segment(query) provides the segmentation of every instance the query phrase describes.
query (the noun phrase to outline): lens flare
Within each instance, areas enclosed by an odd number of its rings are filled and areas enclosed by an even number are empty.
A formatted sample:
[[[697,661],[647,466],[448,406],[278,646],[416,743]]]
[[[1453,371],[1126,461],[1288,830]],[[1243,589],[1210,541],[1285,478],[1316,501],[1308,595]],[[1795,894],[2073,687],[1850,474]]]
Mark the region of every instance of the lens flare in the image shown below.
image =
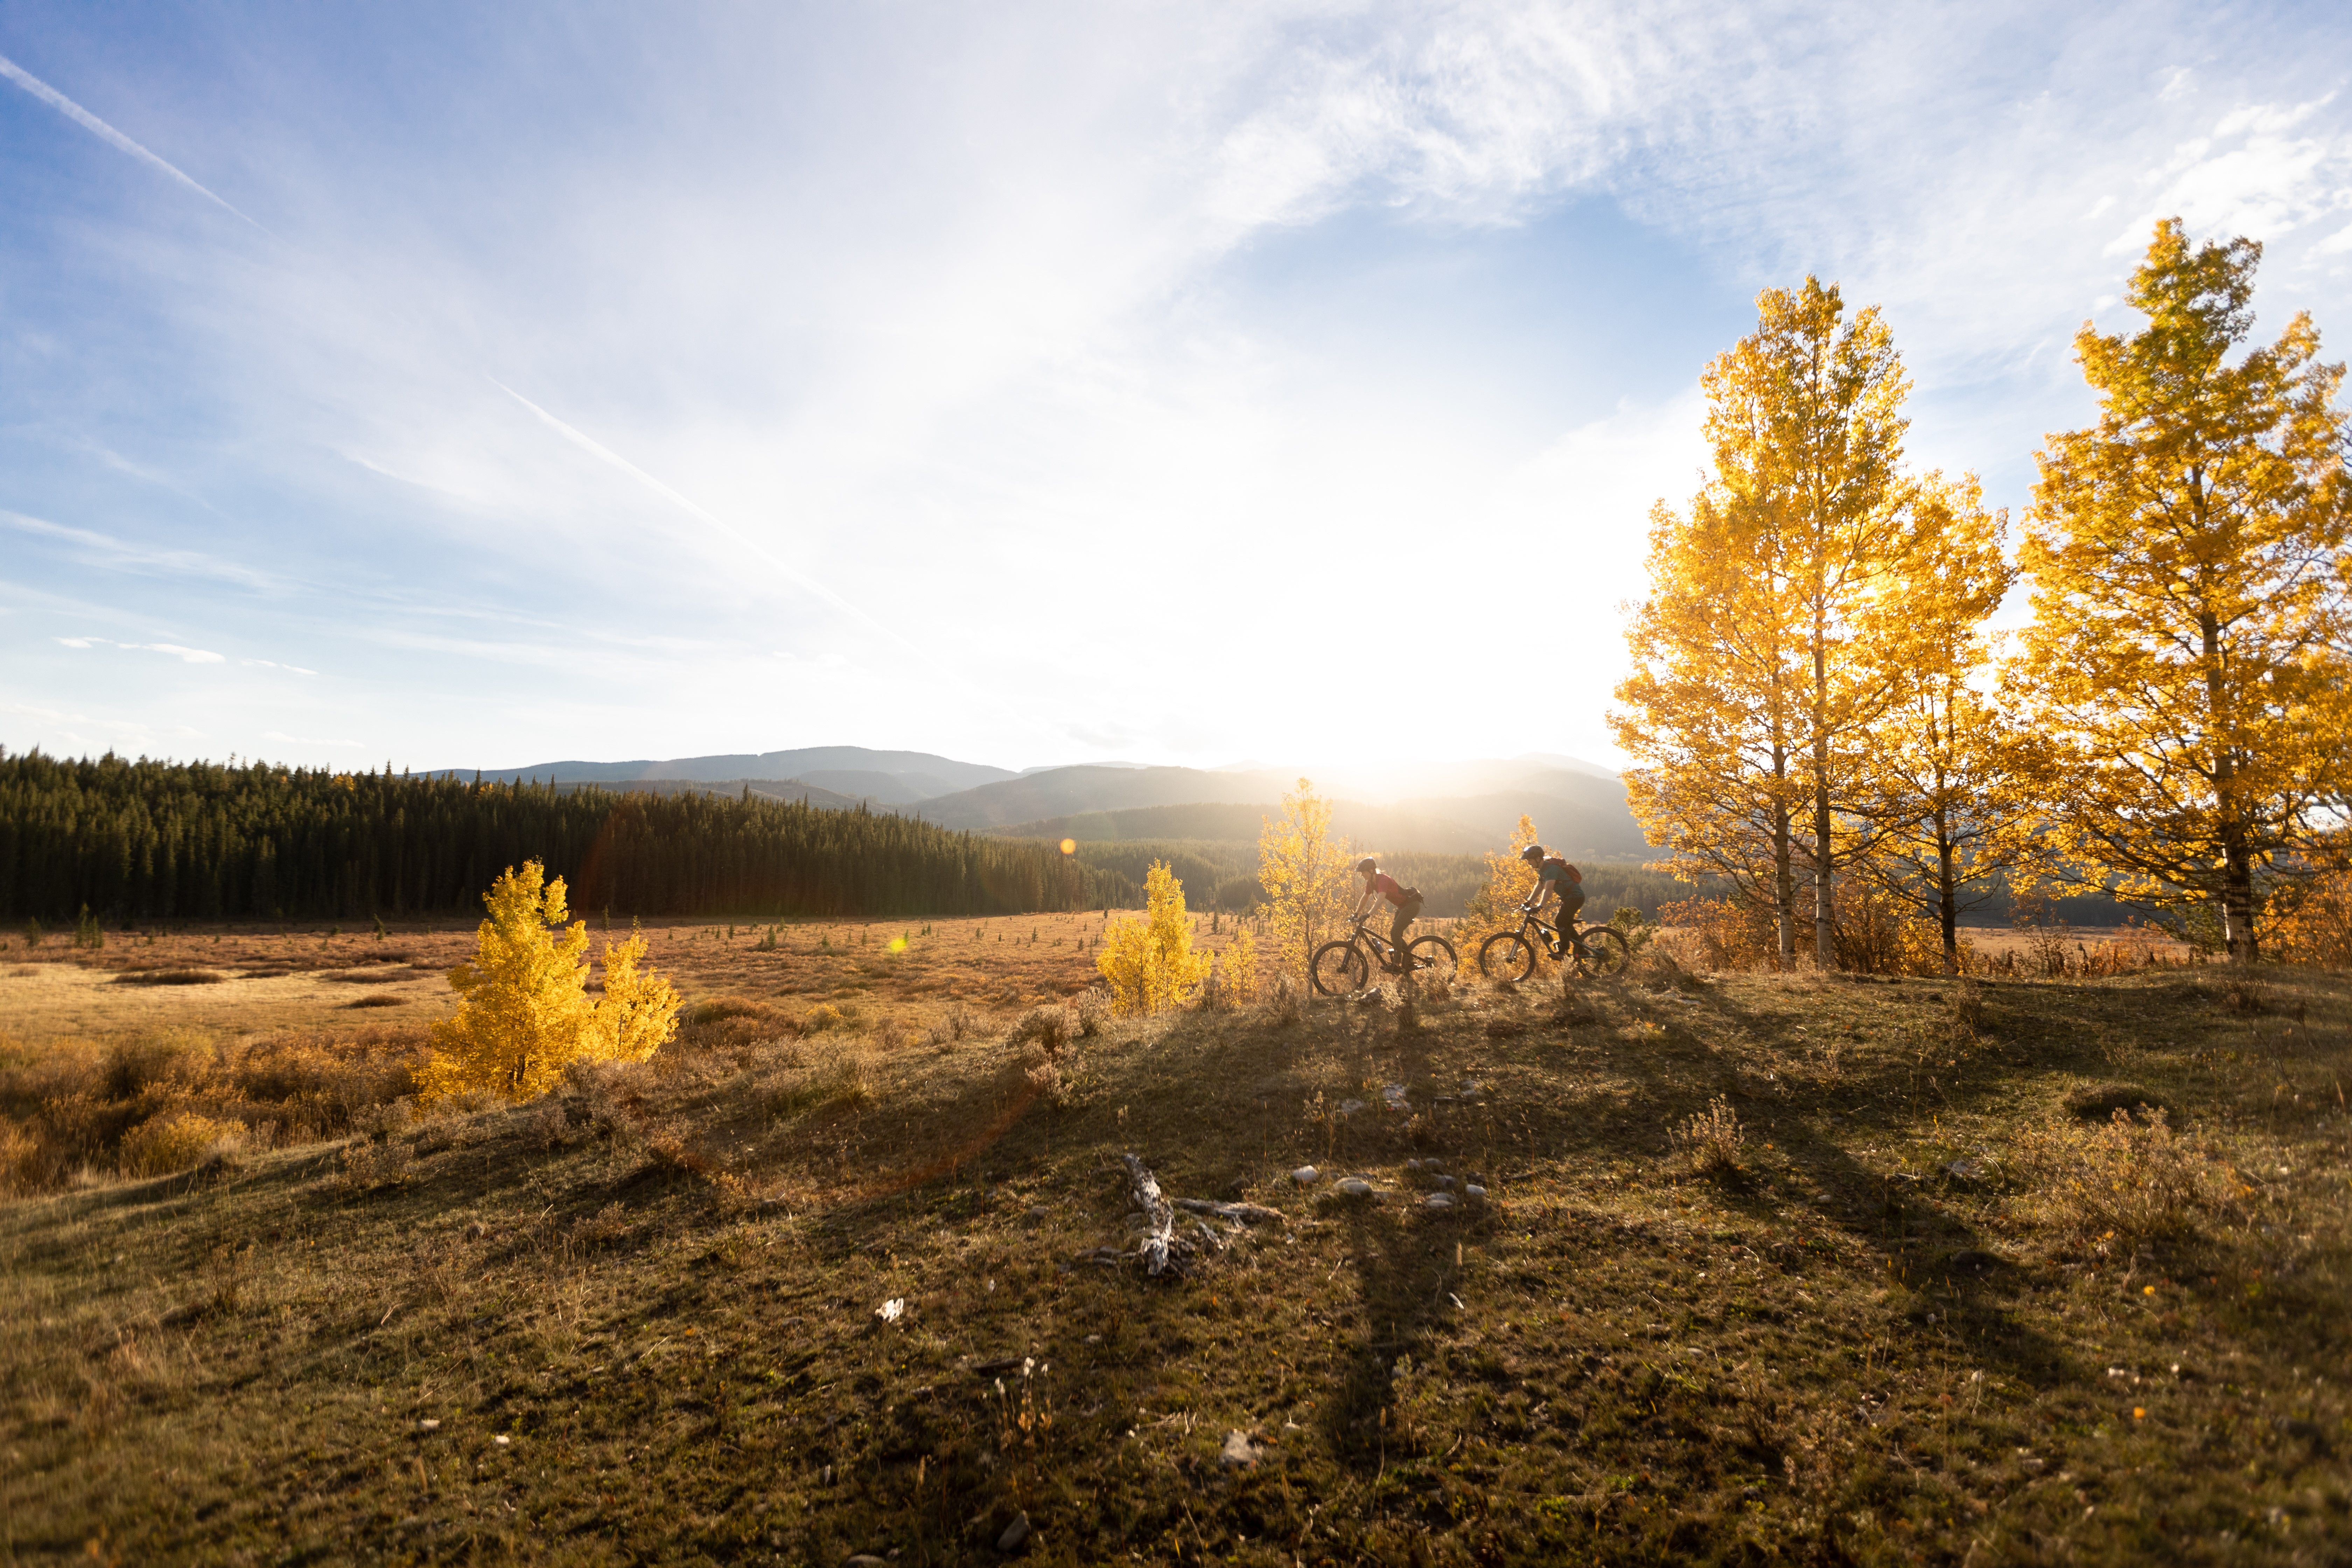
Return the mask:
[[[1074,838],[1066,837],[1061,841],[1060,846],[1061,852],[1066,856],[1075,854],[1076,844]]]

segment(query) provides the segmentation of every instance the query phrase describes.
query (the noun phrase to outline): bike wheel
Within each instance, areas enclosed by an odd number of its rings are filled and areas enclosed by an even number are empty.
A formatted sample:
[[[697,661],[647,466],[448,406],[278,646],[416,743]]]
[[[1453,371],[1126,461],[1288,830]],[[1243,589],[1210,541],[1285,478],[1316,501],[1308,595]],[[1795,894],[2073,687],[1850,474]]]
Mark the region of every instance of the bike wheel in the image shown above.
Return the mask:
[[[1517,931],[1505,931],[1490,936],[1480,945],[1478,962],[1481,973],[1490,980],[1501,982],[1525,981],[1534,971],[1538,954],[1535,945]]]
[[[1580,933],[1584,951],[1580,966],[1586,974],[1603,977],[1617,974],[1624,970],[1630,959],[1630,946],[1621,931],[1608,927],[1590,927]]]
[[[1458,967],[1457,956],[1451,943],[1444,938],[1433,934],[1416,939],[1409,944],[1408,951],[1412,960],[1411,969],[1415,975],[1425,974],[1450,983],[1454,979]]]
[[[1316,949],[1310,963],[1310,975],[1315,991],[1328,996],[1339,996],[1361,991],[1368,981],[1368,964],[1361,950],[1351,941],[1333,941]]]

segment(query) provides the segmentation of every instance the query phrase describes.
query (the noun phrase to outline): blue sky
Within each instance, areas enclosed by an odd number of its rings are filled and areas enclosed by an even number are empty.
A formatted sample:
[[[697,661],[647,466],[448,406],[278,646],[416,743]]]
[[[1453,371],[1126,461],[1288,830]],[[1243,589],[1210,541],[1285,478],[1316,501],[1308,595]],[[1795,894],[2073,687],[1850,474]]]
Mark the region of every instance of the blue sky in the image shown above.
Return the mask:
[[[1203,763],[1609,752],[1603,720],[1651,501],[1696,486],[1700,367],[1750,325],[1755,290],[1817,272],[1886,312],[1913,377],[1914,463],[1979,472],[1995,503],[2022,508],[2041,434],[2087,417],[2068,342],[2084,320],[2128,324],[2115,299],[2157,216],[2266,241],[2258,331],[2309,308],[2331,335],[2352,324],[2352,27],[2336,7],[1517,5],[107,6],[0,4],[0,745],[424,768],[852,744],[926,749],[1013,766],[1109,758]]]

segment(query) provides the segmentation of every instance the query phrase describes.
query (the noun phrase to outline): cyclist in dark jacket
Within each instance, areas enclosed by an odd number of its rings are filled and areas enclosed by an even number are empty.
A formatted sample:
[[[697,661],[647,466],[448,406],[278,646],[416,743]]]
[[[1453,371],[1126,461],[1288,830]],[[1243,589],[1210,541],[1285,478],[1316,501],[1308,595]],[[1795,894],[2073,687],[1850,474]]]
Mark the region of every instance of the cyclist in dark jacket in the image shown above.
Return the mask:
[[[1418,889],[1403,887],[1380,868],[1375,858],[1367,858],[1360,861],[1355,869],[1365,880],[1364,891],[1351,917],[1358,920],[1370,914],[1383,899],[1393,908],[1391,940],[1394,951],[1383,966],[1402,973],[1407,929],[1422,910],[1423,900]]]
[[[1534,889],[1521,907],[1529,913],[1539,910],[1556,891],[1560,903],[1556,918],[1561,945],[1553,947],[1552,955],[1558,958],[1563,947],[1575,942],[1575,920],[1585,900],[1580,870],[1561,857],[1549,853],[1540,844],[1531,844],[1522,851],[1521,859],[1536,868],[1538,878]]]

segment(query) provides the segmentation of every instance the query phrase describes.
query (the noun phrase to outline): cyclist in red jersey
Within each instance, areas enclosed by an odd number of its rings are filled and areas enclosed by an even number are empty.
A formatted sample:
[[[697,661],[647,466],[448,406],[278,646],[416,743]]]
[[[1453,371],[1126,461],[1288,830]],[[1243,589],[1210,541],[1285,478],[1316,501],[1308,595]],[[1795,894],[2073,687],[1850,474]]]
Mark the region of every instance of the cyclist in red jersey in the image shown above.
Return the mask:
[[[1394,951],[1384,963],[1384,967],[1400,972],[1406,948],[1406,932],[1411,923],[1421,912],[1423,899],[1417,889],[1403,887],[1379,868],[1376,859],[1369,857],[1360,861],[1355,869],[1365,880],[1364,891],[1350,919],[1359,919],[1371,914],[1383,899],[1392,907],[1393,914],[1390,940]]]

